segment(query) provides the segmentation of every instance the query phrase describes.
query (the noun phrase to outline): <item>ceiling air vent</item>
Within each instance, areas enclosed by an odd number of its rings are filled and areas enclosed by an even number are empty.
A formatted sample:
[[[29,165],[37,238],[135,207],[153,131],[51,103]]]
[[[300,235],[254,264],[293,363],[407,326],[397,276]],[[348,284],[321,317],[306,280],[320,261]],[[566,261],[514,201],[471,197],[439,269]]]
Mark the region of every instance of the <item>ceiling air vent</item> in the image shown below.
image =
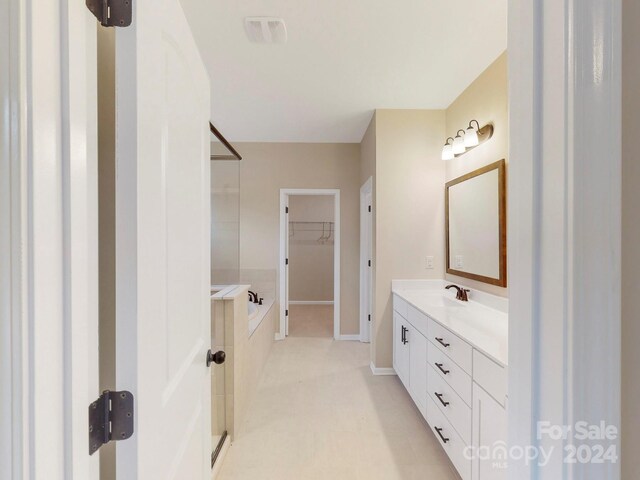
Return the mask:
[[[244,23],[245,31],[250,41],[256,43],[285,43],[287,40],[287,30],[283,19],[272,17],[246,17]]]

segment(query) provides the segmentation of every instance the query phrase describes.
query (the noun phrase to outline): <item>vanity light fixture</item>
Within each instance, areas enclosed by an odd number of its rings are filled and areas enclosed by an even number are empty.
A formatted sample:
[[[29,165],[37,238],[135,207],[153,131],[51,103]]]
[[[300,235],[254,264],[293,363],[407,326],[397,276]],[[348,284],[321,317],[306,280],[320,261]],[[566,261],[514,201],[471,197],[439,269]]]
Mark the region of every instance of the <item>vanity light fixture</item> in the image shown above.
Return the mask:
[[[494,128],[492,124],[486,124],[482,128],[476,119],[470,121],[466,131],[461,129],[457,132],[455,139],[449,137],[444,145],[442,153],[442,160],[451,160],[463,154],[487,141],[493,136]],[[451,139],[454,142],[450,143]]]
[[[451,137],[449,137],[446,142],[443,148],[442,153],[442,160],[452,160],[455,156],[453,152],[453,147],[452,143],[448,143],[451,141],[452,142],[455,140]]]
[[[453,143],[453,148],[452,148],[454,155],[465,153],[466,149],[464,137],[465,135],[465,131],[461,129],[458,131]],[[462,135],[460,135],[460,132],[462,132]]]
[[[480,130],[480,126],[477,120],[471,120],[467,129],[464,136],[464,145],[468,148],[477,146],[479,144],[479,140],[478,136],[477,131],[478,130]],[[476,125],[477,125],[477,130],[473,126],[474,121]]]

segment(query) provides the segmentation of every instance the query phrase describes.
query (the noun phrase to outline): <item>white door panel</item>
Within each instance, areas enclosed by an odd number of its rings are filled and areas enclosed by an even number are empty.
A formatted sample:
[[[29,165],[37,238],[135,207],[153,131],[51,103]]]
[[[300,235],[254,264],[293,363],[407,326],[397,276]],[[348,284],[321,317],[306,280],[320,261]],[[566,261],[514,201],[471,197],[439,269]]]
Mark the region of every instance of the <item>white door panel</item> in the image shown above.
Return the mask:
[[[285,220],[286,224],[285,231],[286,229],[285,242],[285,269],[284,267],[285,275],[285,290],[284,294],[285,302],[285,335],[289,335],[289,311],[290,307],[289,302],[289,251],[290,237],[289,214],[289,195],[285,195]]]
[[[473,407],[472,411],[473,419],[472,433],[473,437],[472,441],[477,453],[481,448],[487,448],[492,454],[489,459],[476,455],[472,462],[473,480],[507,480],[507,460],[505,455],[499,456],[498,453],[502,452],[501,447],[507,446],[507,413],[505,409],[479,386],[473,383]]]
[[[205,362],[210,343],[210,297],[209,110],[209,85],[206,73],[178,0],[159,0],[155,2],[135,2],[133,26],[116,32],[117,142],[117,367],[118,388],[132,390],[136,398],[136,431],[131,440],[118,445],[117,478],[202,479],[210,477],[211,429],[211,401],[210,374]]]

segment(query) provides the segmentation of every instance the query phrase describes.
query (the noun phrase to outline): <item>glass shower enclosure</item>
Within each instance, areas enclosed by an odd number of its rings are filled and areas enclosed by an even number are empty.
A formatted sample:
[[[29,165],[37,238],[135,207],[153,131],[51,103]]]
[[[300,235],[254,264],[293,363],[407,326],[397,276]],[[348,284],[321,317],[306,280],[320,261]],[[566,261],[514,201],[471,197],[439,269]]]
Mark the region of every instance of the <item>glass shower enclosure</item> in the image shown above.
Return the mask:
[[[211,137],[211,153],[210,172],[211,204],[211,297],[228,286],[239,283],[239,253],[240,161],[241,157],[210,123]],[[211,417],[212,445],[211,465],[212,469],[227,439],[226,405],[227,401],[225,383],[225,363],[211,363],[212,413]],[[222,319],[216,320],[212,297],[211,302],[211,329],[212,335],[211,344],[215,350],[227,344],[224,337],[224,325]],[[223,146],[230,153],[219,153]]]

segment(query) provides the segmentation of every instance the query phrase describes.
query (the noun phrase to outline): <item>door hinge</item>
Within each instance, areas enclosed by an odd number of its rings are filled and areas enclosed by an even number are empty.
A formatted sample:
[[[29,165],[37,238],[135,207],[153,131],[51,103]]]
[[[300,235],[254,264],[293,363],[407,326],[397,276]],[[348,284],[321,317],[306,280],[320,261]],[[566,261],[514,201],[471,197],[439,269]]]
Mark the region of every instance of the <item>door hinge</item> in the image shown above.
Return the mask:
[[[289,212],[289,207],[285,207],[285,213],[288,214]]]
[[[95,401],[89,407],[89,454],[91,455],[97,451],[101,446],[111,441],[118,441],[130,438],[134,432],[134,395],[127,391],[109,391],[107,390]]]
[[[130,25],[132,20],[132,4],[133,0],[86,0],[86,6],[94,15],[103,26],[108,27],[126,27]]]
[[[289,258],[285,259],[285,265],[289,265],[289,259],[287,259]]]
[[[371,267],[372,265],[371,260],[368,260],[368,266]]]
[[[369,323],[371,320],[371,316],[369,313],[368,318]]]
[[[289,310],[287,310],[289,309],[285,310],[285,316],[288,316],[289,314]]]
[[[368,212],[372,212],[372,207],[370,204],[368,207]]]

